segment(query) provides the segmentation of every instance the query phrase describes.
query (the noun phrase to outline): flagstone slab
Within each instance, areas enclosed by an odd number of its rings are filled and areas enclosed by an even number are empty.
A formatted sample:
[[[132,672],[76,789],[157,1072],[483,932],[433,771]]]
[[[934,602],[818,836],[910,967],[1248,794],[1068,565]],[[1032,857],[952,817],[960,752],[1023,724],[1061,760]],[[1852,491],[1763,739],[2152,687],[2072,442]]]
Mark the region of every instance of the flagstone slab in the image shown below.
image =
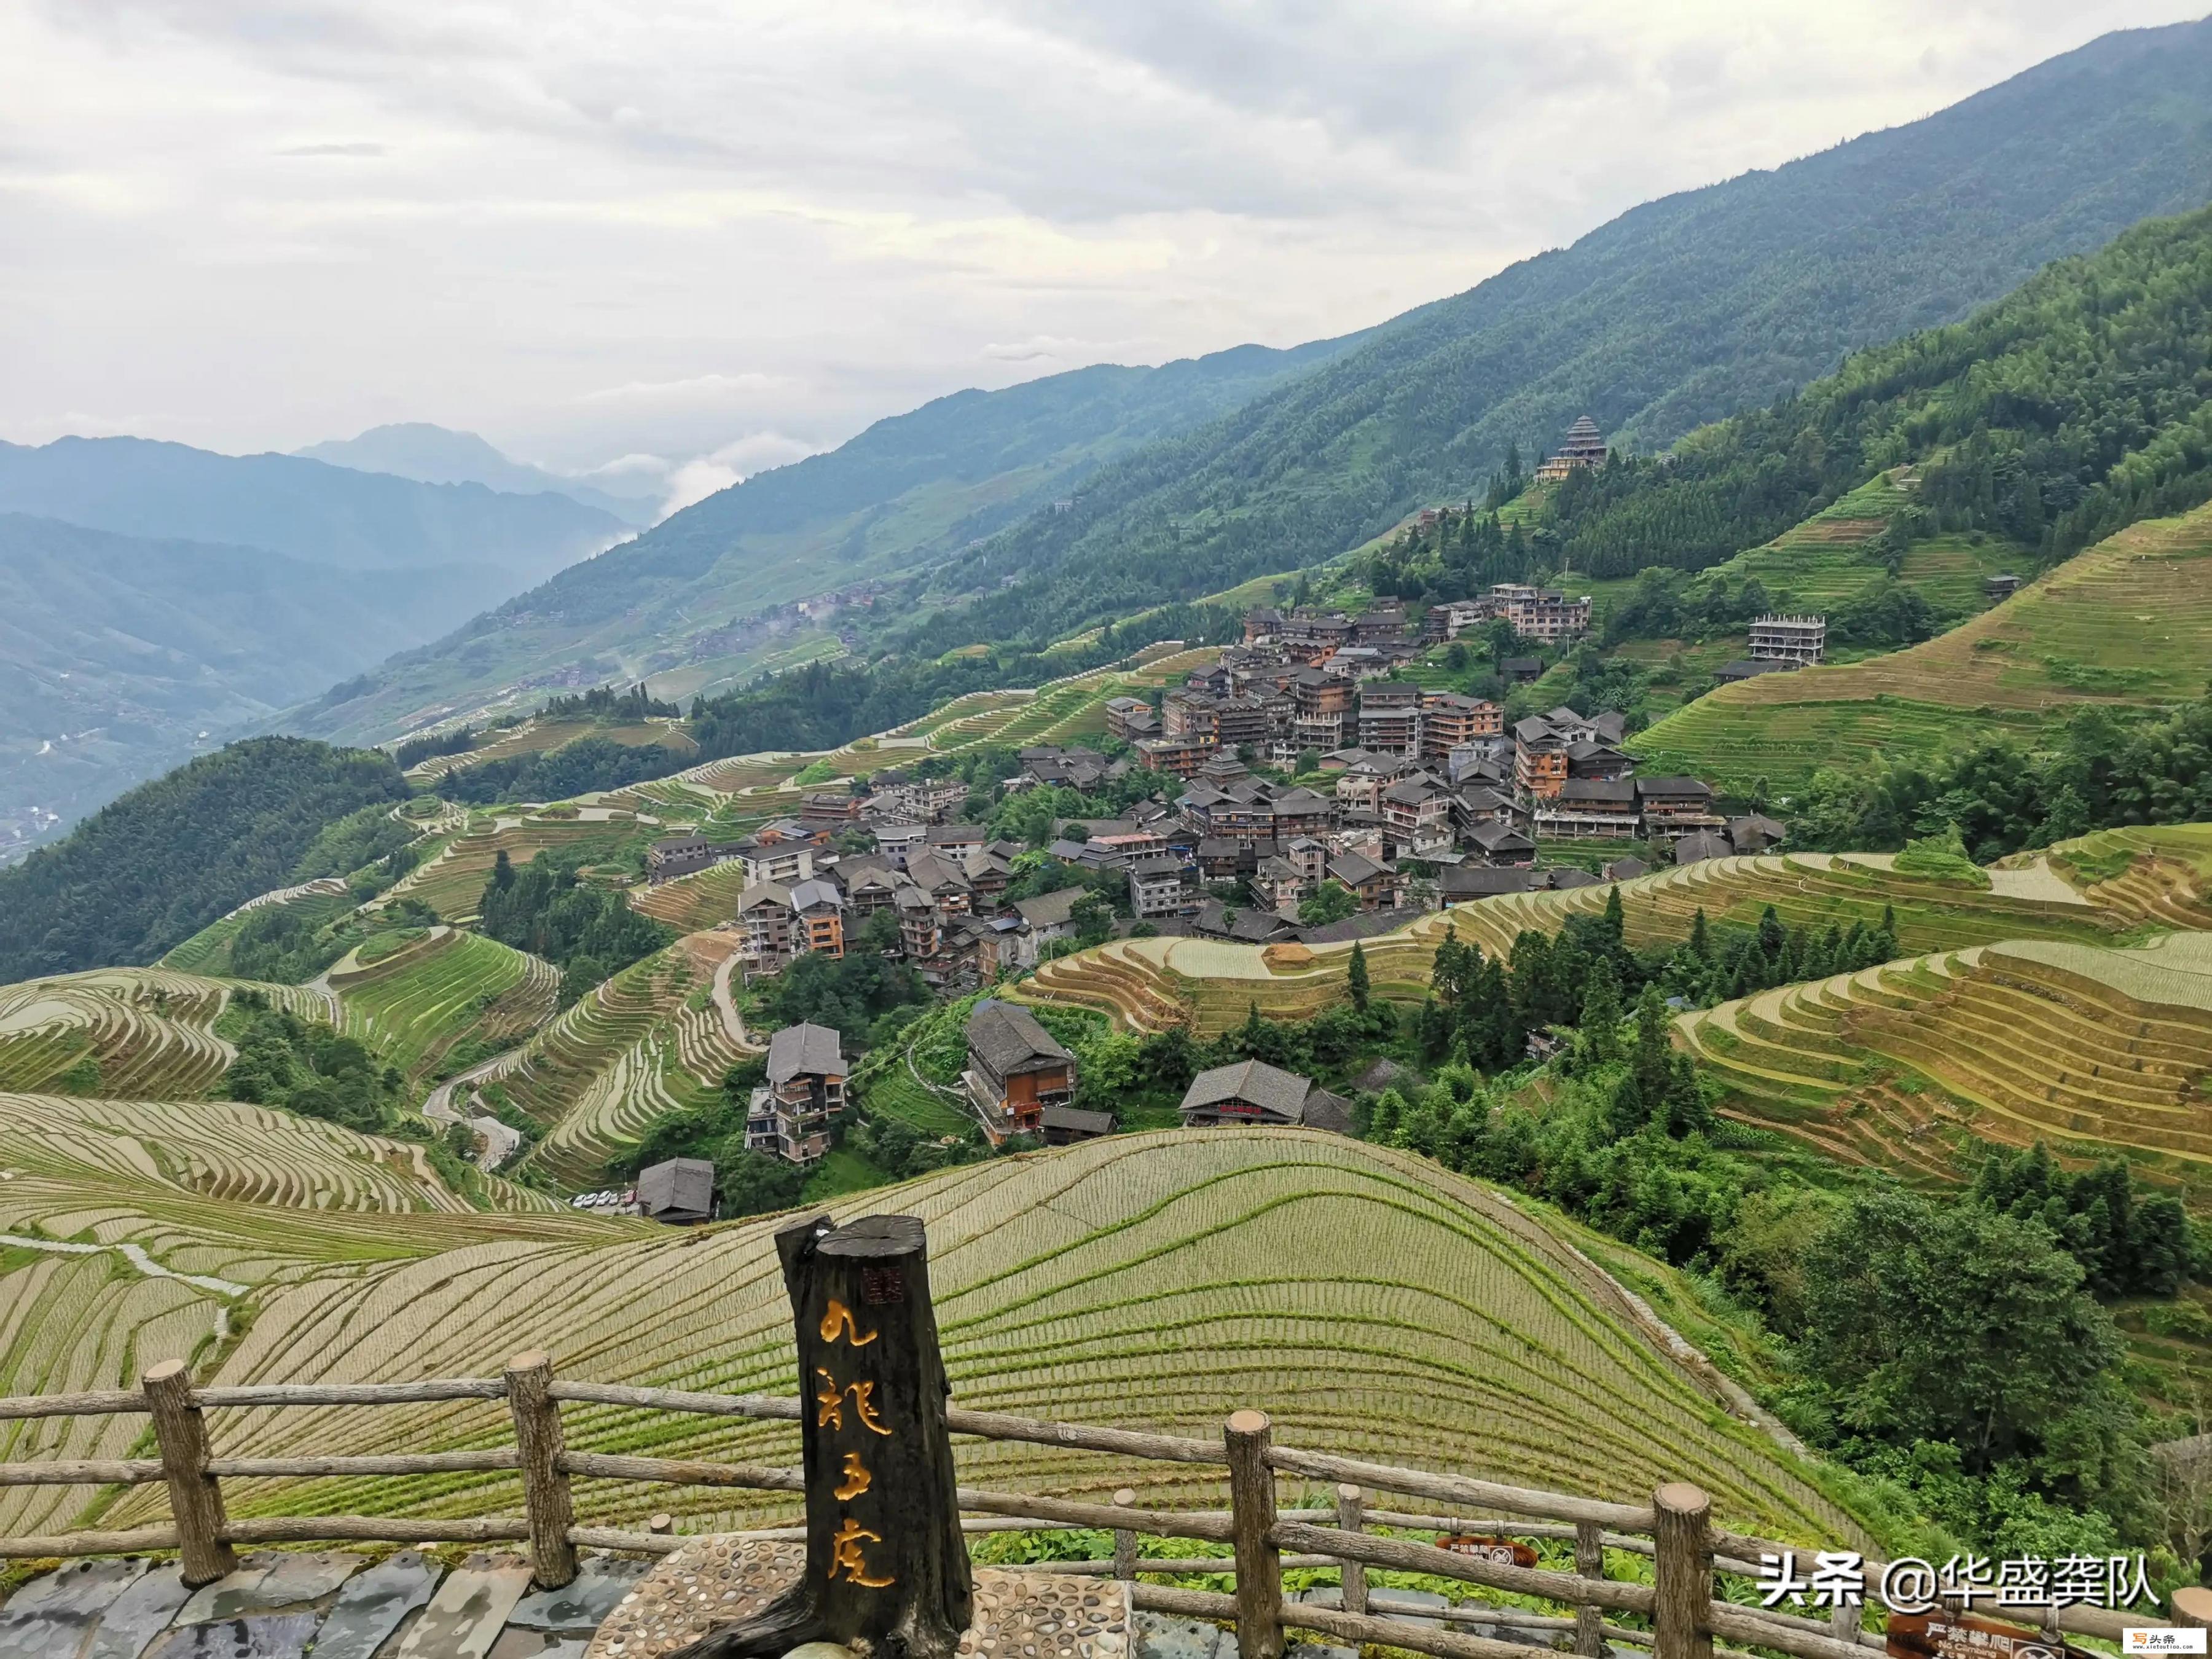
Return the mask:
[[[0,1617],[17,1613],[50,1616],[99,1615],[148,1572],[148,1564],[141,1559],[106,1559],[74,1563],[24,1585],[12,1595]]]
[[[540,1589],[526,1595],[509,1617],[510,1625],[541,1631],[589,1632],[595,1630],[647,1574],[648,1563],[606,1558],[592,1558],[581,1562],[577,1577],[569,1584],[556,1589]]]
[[[105,1611],[82,1659],[140,1659],[193,1594],[182,1582],[178,1567],[170,1565],[148,1571],[130,1586]]]
[[[530,1569],[518,1560],[511,1565],[465,1565],[446,1577],[398,1648],[395,1659],[485,1659],[517,1603],[529,1588]]]
[[[366,1565],[361,1556],[345,1552],[330,1551],[310,1553],[285,1553],[253,1591],[262,1607],[270,1611],[321,1601],[333,1593]]]
[[[240,1617],[262,1609],[253,1595],[274,1564],[273,1558],[265,1554],[246,1558],[232,1573],[198,1589],[176,1619],[179,1626]]]
[[[258,1615],[192,1624],[172,1631],[151,1652],[148,1659],[303,1659],[320,1620],[313,1611]]]
[[[443,1569],[412,1550],[398,1553],[348,1580],[325,1620],[315,1649],[315,1659],[371,1659],[409,1614],[428,1602],[443,1575]]]

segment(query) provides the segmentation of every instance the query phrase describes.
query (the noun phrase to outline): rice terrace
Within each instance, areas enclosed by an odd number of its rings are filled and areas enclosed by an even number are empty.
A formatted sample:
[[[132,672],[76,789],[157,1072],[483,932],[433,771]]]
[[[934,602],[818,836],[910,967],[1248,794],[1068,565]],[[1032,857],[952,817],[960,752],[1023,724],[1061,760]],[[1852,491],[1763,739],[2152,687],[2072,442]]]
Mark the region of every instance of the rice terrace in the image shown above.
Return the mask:
[[[3,118],[18,215],[0,450],[0,1659],[2101,1659],[2212,1629],[2212,24],[2139,0],[2040,15],[1548,12],[1506,52],[1468,8],[1168,8],[1140,29],[880,8],[860,56],[843,16],[763,0],[767,23],[584,0],[563,30],[493,0],[441,34],[374,0],[253,31],[179,16],[127,34],[33,7],[8,41],[41,90]],[[1608,120],[1559,99],[1601,64]]]

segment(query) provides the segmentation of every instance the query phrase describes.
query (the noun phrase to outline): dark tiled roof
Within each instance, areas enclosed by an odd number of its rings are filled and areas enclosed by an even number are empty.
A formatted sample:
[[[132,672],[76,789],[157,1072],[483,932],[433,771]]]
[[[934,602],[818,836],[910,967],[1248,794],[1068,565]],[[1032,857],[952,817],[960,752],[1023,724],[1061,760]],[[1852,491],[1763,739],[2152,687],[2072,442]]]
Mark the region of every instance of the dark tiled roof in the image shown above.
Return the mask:
[[[1071,921],[1073,906],[1086,894],[1087,889],[1078,886],[1014,902],[1013,908],[1018,915],[1033,927],[1048,927],[1066,925]]]
[[[1201,1073],[1191,1083],[1179,1109],[1186,1114],[1231,1102],[1244,1102],[1291,1121],[1297,1121],[1311,1084],[1309,1079],[1253,1059]]]
[[[1676,842],[1674,850],[1674,861],[1679,866],[1711,859],[1731,856],[1735,849],[1724,836],[1705,833],[1696,833],[1683,837]]]
[[[1632,807],[1637,797],[1637,787],[1633,780],[1568,779],[1562,786],[1559,798],[1564,801],[1574,801]]]
[[[1532,890],[1534,878],[1528,869],[1516,867],[1498,869],[1462,866],[1443,869],[1438,877],[1439,894],[1447,899],[1457,900]]]
[[[967,1045],[1000,1078],[1033,1060],[1067,1062],[1073,1057],[1024,1007],[988,998],[975,1006],[966,1025]]]
[[[665,1216],[708,1218],[712,1212],[714,1165],[708,1160],[677,1158],[644,1169],[638,1176],[636,1188],[639,1206],[645,1216],[656,1218]]]
[[[1678,796],[1694,796],[1710,799],[1713,793],[1710,787],[1697,778],[1679,775],[1639,778],[1637,781],[1638,798]]]
[[[1348,887],[1355,888],[1385,873],[1382,866],[1357,852],[1343,852],[1330,860],[1326,872]]]
[[[806,1023],[778,1030],[770,1038],[767,1074],[771,1083],[781,1085],[800,1074],[843,1075],[847,1069],[842,1052],[842,1036],[836,1029]]]
[[[1057,1131],[1083,1137],[1103,1136],[1113,1133],[1116,1122],[1111,1113],[1084,1110],[1048,1102],[1042,1109],[1041,1126],[1047,1132]]]

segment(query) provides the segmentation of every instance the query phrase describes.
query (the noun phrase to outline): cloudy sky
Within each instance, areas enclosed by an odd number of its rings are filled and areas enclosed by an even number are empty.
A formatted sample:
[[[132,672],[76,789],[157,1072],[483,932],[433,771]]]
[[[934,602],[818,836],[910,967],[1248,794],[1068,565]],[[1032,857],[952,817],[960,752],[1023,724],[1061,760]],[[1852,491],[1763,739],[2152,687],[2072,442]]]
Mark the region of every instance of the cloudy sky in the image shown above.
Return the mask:
[[[1252,340],[1285,345],[1361,327],[1576,237],[1628,206],[1920,116],[2106,31],[2197,15],[2206,0],[1577,0],[1573,5],[1478,0],[0,0],[0,438],[131,432],[234,452],[291,447],[403,418],[477,429],[518,456],[569,471],[623,467],[685,495],[842,440],[873,419],[966,386],[995,386],[1098,360],[1152,362]]]

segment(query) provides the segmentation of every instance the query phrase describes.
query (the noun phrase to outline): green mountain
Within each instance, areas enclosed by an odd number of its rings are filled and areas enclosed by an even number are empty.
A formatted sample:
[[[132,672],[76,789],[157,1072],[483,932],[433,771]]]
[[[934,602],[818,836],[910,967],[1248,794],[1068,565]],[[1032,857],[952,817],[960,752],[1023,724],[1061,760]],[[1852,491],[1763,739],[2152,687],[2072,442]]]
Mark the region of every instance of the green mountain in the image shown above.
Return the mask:
[[[455,568],[368,573],[337,570],[253,548],[132,538],[18,514],[0,514],[0,860],[49,839],[118,793],[240,731],[267,726],[278,711],[327,684],[332,673],[356,671],[431,635],[458,610],[486,599],[480,575]]]
[[[1388,324],[1357,349],[1199,430],[1146,447],[1098,473],[1064,513],[1034,515],[938,571],[932,595],[950,608],[911,630],[912,644],[933,651],[971,641],[1047,635],[1166,599],[1201,593],[1332,556],[1385,531],[1412,507],[1474,493],[1517,443],[1525,452],[1550,447],[1574,416],[1590,413],[1619,444],[1653,449],[1716,417],[1766,403],[1831,371],[1844,353],[1957,318],[2004,294],[2050,260],[2099,246],[2132,223],[2212,201],[2212,21],[2109,35],[1920,122],[1861,137],[1822,154],[1637,208],[1565,250],[1528,259],[1468,292]]]
[[[295,738],[261,738],[232,745],[127,793],[77,827],[64,841],[0,873],[0,982],[109,964],[144,964],[251,897],[291,883],[295,867],[327,824],[367,806],[405,799],[409,791],[390,757],[374,751],[337,750]]]
[[[36,515],[130,536],[169,538],[258,548],[321,565],[355,570],[420,570],[440,566],[477,574],[481,586],[509,592],[599,551],[628,532],[628,526],[611,515],[556,495],[501,495],[476,483],[424,483],[276,453],[232,456],[142,439],[68,437],[37,448],[0,443],[0,511]]]
[[[555,492],[641,528],[656,518],[658,496],[652,492],[622,495],[512,459],[480,436],[421,422],[377,426],[348,440],[326,441],[294,452],[297,456],[366,472],[388,474],[430,483],[479,483],[496,492],[521,495]]]
[[[764,609],[936,562],[1036,509],[1049,512],[1112,458],[1167,433],[1198,425],[1358,343],[1358,335],[1282,351],[1249,345],[1151,368],[1098,365],[994,392],[963,391],[876,424],[835,451],[757,475],[673,516],[640,538],[561,574],[292,719],[294,729],[349,740],[382,739],[427,717],[480,708],[509,688],[653,675],[662,694],[685,696],[751,677],[772,652],[792,646],[791,617],[746,621]]]
[[[2184,510],[2212,497],[2212,210],[2139,225],[2097,253],[2058,262],[1966,321],[1860,353],[1798,397],[1692,434],[1665,460],[1626,460],[1566,479],[1545,512],[1559,556],[1574,569],[1606,578],[1656,565],[1700,569],[1771,538],[1893,468],[1913,465],[1893,533],[1868,544],[1862,556],[1876,563],[1904,553],[1915,532],[1984,530],[2041,557],[2068,556],[2144,517]]]

